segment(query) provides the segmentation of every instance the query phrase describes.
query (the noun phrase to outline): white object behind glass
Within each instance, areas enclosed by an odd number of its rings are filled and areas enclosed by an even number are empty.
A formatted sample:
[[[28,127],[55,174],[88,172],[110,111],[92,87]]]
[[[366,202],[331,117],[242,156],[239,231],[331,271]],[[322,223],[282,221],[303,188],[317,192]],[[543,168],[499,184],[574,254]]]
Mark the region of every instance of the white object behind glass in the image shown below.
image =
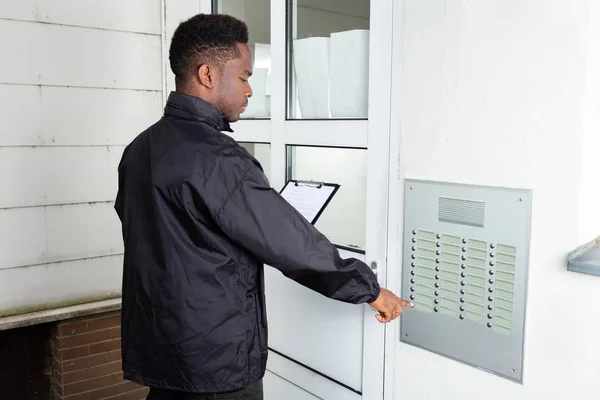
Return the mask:
[[[368,118],[368,91],[369,69],[369,30],[352,30],[331,34],[330,55],[330,109],[332,118]]]
[[[314,37],[304,39],[294,40],[293,45],[293,50],[294,68],[296,80],[296,87],[302,118],[312,118],[316,119],[325,118],[330,118],[329,109],[329,62],[330,38],[322,37]]]

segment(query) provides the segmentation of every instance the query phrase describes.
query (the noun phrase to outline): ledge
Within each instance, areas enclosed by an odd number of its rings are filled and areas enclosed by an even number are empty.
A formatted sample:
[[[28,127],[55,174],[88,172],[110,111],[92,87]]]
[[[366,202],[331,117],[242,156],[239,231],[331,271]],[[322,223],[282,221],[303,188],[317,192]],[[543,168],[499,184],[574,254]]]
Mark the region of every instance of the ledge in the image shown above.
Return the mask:
[[[0,318],[0,331],[5,330],[29,326],[79,317],[113,311],[121,309],[121,298],[116,298],[107,300],[99,301],[42,311]]]

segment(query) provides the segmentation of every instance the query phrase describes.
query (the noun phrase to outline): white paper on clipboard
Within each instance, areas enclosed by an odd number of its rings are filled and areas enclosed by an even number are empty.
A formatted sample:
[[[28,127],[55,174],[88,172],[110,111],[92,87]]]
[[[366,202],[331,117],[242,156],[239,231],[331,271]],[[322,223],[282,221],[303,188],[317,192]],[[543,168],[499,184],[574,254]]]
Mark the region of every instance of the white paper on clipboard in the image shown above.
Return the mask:
[[[311,223],[314,224],[324,209],[339,187],[339,185],[322,183],[314,183],[310,182],[306,183],[295,181],[289,181],[281,192],[282,197],[287,201],[303,216]]]

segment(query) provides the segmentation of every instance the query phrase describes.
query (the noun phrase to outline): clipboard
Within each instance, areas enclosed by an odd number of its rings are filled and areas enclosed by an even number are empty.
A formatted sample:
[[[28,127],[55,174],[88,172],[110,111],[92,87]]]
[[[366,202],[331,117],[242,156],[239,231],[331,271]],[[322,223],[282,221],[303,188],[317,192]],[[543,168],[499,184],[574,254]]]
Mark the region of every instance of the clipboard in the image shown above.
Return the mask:
[[[311,181],[293,180],[289,180],[279,194],[290,204],[307,220],[314,225],[339,189],[339,184]]]

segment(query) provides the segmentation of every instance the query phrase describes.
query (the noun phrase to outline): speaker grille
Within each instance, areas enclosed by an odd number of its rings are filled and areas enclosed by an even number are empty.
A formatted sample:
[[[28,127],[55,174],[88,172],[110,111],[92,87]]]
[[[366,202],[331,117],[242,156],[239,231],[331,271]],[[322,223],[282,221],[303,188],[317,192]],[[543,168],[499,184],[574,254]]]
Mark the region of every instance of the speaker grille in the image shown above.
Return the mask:
[[[480,201],[476,201],[443,197],[439,197],[438,221],[473,226],[483,228],[484,226],[485,212],[485,203]]]

